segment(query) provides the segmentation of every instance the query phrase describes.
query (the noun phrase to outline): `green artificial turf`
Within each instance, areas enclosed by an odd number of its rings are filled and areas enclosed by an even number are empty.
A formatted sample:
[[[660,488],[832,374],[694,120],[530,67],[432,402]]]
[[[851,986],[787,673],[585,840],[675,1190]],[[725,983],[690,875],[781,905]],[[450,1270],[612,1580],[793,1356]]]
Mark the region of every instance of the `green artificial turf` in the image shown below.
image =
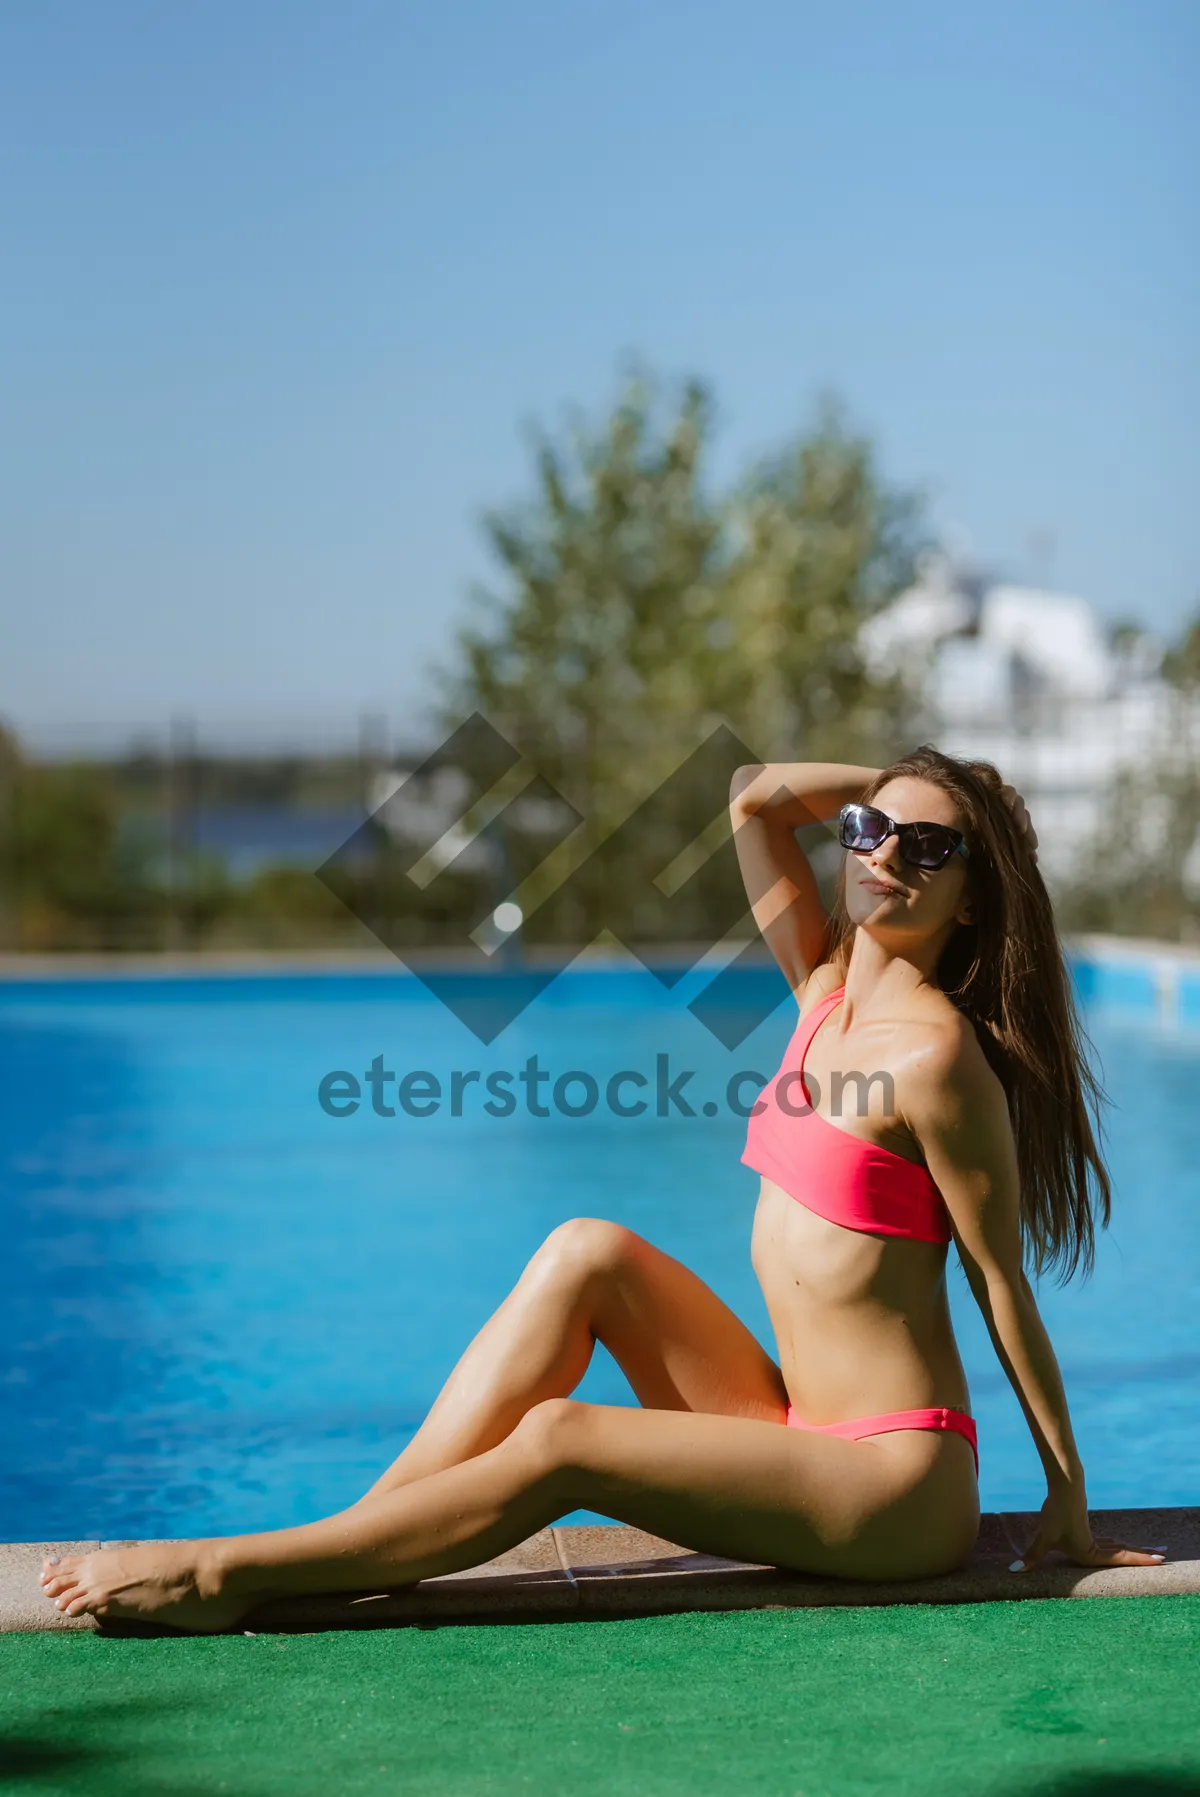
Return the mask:
[[[111,1793],[116,1797],[360,1793],[770,1793],[774,1797],[844,1797],[885,1791],[892,1797],[1156,1797],[1200,1792],[1200,1596],[688,1615],[622,1621],[153,1640],[109,1639],[85,1633],[0,1636],[0,1690],[4,1691],[5,1791]]]

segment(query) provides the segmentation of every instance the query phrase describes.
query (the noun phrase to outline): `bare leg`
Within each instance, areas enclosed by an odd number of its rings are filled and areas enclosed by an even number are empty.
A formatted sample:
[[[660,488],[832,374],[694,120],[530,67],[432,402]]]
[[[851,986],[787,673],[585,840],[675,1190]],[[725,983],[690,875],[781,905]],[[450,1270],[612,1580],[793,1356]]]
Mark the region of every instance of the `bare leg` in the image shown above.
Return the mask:
[[[597,1339],[614,1355],[644,1407],[781,1420],[788,1399],[779,1369],[741,1320],[690,1270],[625,1227],[585,1217],[560,1225],[533,1256],[517,1284],[465,1351],[412,1441],[366,1495],[368,1499],[487,1451],[505,1438],[536,1403],[570,1394],[585,1374]]]
[[[325,1521],[259,1535],[69,1557],[43,1574],[44,1588],[65,1613],[151,1617],[194,1631],[225,1628],[255,1604],[276,1594],[387,1588],[475,1565],[513,1545],[569,1507],[585,1504],[699,1550],[851,1577],[902,1577],[949,1569],[969,1553],[979,1520],[970,1447],[958,1436],[910,1430],[855,1443],[749,1418],[589,1405],[561,1399],[539,1403],[501,1443],[472,1459],[368,1499]]]

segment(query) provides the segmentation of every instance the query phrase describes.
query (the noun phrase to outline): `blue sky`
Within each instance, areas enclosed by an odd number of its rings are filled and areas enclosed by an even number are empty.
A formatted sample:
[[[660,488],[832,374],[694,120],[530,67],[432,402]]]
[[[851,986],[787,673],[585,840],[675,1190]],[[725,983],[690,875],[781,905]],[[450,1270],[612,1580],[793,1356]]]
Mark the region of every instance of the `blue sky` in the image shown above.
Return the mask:
[[[0,26],[3,443],[0,488],[0,712],[33,743],[116,740],[191,713],[209,737],[320,738],[350,731],[365,708],[410,735],[472,579],[486,574],[477,516],[529,488],[523,421],[558,424],[573,403],[597,417],[616,395],[622,358],[634,353],[669,379],[701,373],[716,389],[718,478],[804,425],[821,390],[839,391],[893,480],[926,486],[939,522],[1004,571],[1086,594],[1106,616],[1137,616],[1170,633],[1200,602],[1200,266],[1200,9],[1190,0],[1012,0],[1004,7],[907,0],[842,5],[665,3],[408,5],[267,0],[49,0],[6,8]]]

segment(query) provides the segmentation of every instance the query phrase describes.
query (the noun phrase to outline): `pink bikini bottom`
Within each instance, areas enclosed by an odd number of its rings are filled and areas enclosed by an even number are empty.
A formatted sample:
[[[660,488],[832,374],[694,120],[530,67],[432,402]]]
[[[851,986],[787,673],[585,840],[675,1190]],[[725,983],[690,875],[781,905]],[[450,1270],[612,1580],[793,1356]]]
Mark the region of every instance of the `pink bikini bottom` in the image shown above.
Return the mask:
[[[789,1402],[786,1420],[787,1426],[834,1435],[853,1440],[900,1430],[927,1430],[956,1432],[965,1437],[971,1445],[978,1475],[977,1429],[974,1419],[962,1412],[951,1408],[922,1408],[864,1417],[823,1425],[812,1425],[802,1420]]]

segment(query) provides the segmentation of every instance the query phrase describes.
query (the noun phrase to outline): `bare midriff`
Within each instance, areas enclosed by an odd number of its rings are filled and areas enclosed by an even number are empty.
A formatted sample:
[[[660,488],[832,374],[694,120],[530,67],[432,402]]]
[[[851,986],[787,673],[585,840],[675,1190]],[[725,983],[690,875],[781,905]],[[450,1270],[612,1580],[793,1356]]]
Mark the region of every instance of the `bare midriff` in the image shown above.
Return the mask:
[[[946,1285],[946,1244],[873,1235],[844,1227],[814,1213],[764,1175],[756,1209],[751,1254],[776,1337],[784,1382],[795,1411],[809,1423],[823,1424],[891,1411],[939,1405],[970,1412],[966,1378],[953,1334]]]

